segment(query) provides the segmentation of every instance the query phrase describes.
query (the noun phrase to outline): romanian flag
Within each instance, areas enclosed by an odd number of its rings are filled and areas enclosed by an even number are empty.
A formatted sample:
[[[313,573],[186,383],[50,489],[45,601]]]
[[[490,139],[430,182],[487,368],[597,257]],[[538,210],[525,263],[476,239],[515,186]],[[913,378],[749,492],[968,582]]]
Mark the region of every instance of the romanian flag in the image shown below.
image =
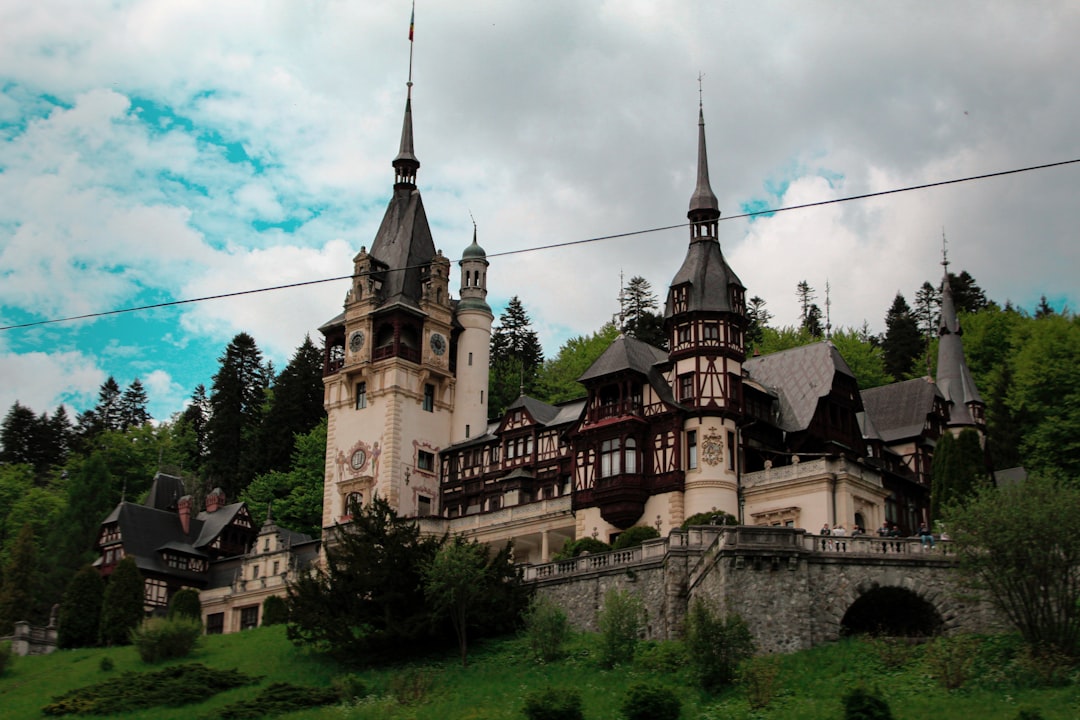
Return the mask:
[[[412,12],[410,20],[409,36],[408,38],[411,43],[414,39],[414,33],[415,11],[415,0],[414,1],[412,7]]]

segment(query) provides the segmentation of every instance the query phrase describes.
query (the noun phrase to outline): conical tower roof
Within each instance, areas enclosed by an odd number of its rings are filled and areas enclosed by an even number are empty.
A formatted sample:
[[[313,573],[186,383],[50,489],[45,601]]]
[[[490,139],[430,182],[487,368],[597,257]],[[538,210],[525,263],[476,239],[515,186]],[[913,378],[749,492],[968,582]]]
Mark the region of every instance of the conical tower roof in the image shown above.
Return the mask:
[[[972,405],[982,405],[983,402],[967,364],[963,348],[962,332],[952,294],[946,262],[946,268],[942,283],[941,310],[939,325],[939,340],[936,383],[950,405],[950,426],[965,426],[977,424],[972,412]]]

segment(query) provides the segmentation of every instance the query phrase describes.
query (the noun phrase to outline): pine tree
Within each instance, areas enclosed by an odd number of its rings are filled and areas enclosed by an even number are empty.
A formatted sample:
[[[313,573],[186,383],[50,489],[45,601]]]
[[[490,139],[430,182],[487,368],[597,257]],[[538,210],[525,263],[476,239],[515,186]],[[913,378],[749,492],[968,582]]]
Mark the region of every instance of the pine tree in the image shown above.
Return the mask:
[[[887,330],[882,344],[887,372],[898,380],[903,379],[911,373],[917,360],[922,353],[924,344],[918,325],[903,295],[898,292],[886,317]]]
[[[151,420],[151,416],[147,410],[148,396],[140,380],[136,377],[123,393],[118,403],[118,412],[120,429],[142,426]]]
[[[288,469],[295,438],[312,430],[326,415],[323,406],[322,355],[307,335],[283,371],[274,379],[268,411],[262,425],[260,445],[264,452],[258,472],[283,471]]]
[[[803,320],[801,328],[813,338],[820,339],[823,334],[823,330],[821,322],[822,318],[822,313],[819,307],[815,303],[811,303]]]
[[[114,377],[110,376],[100,388],[99,393],[98,403],[93,412],[95,433],[110,430],[117,430],[122,428],[122,421],[120,412],[121,392],[120,388]]]
[[[658,301],[647,280],[639,276],[635,276],[629,281],[620,298],[622,325],[620,330],[627,335],[664,349],[667,347],[667,340],[664,330],[663,316],[655,311],[658,305]]]
[[[0,462],[14,464],[24,464],[35,465],[36,453],[34,445],[37,440],[38,419],[30,408],[26,407],[15,401],[4,418],[0,431]]]
[[[773,317],[772,313],[765,308],[767,302],[759,296],[753,296],[749,301],[747,307],[747,317],[748,323],[746,337],[747,347],[760,347],[764,339],[763,333],[764,328],[768,327]]]
[[[494,329],[491,340],[491,369],[489,383],[489,416],[493,418],[500,417],[507,407],[523,392],[527,394],[533,392],[538,372],[543,362],[543,353],[536,333],[531,327],[531,322],[519,298],[515,296],[510,299],[506,309],[500,316],[499,326]]]
[[[39,620],[38,613],[38,593],[40,586],[36,545],[33,528],[30,523],[25,523],[19,533],[3,571],[3,585],[0,589],[0,632],[6,635],[11,633],[15,622],[24,621],[35,623]]]
[[[208,452],[207,424],[210,414],[210,406],[204,385],[199,383],[196,387],[189,404],[179,416],[173,426],[174,437],[183,469],[196,474],[201,472],[205,464]]]
[[[923,336],[928,340],[937,333],[940,303],[940,292],[929,282],[924,282],[916,294],[915,299],[915,305],[912,314]]]
[[[105,589],[100,626],[101,645],[109,646],[130,644],[130,632],[140,624],[144,616],[144,581],[133,556],[127,556],[120,561],[109,578]]]
[[[1034,317],[1040,319],[1051,316],[1055,314],[1053,307],[1049,305],[1045,294],[1040,297],[1040,302],[1036,309]]]
[[[100,636],[100,624],[105,586],[100,574],[96,569],[86,564],[71,580],[60,604],[58,646],[62,648],[93,647],[98,644]]]
[[[949,273],[948,277],[955,307],[958,312],[974,313],[991,306],[991,302],[987,298],[984,291],[977,284],[972,276],[966,270],[956,275]]]
[[[114,486],[113,478],[101,452],[95,452],[87,458],[79,462],[68,477],[66,483],[66,501],[60,520],[48,533],[45,545],[53,562],[48,577],[49,585],[62,592],[65,585],[81,566],[94,560],[95,554],[93,550],[101,522],[117,504],[119,492]]]
[[[256,473],[259,453],[257,442],[266,398],[267,378],[261,352],[252,337],[246,333],[239,333],[232,340],[219,360],[221,367],[214,377],[210,399],[211,415],[207,423],[208,445],[207,469],[211,476],[212,483],[222,488],[228,498],[235,498]]]
[[[800,307],[800,327],[806,327],[807,319],[816,296],[815,290],[810,286],[806,280],[803,280],[798,283],[796,292]]]

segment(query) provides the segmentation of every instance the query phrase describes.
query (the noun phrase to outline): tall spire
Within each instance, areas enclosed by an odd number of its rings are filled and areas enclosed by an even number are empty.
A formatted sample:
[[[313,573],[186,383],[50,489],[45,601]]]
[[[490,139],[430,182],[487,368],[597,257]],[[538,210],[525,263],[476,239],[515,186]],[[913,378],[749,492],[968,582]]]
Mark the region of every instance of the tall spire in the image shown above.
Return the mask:
[[[699,111],[697,173],[695,190],[690,200],[688,216],[692,224],[692,241],[707,238],[716,238],[716,227],[720,214],[717,198],[711,188],[709,177],[702,98],[701,97],[701,75],[699,75]]]
[[[950,286],[945,235],[943,230],[942,265],[944,269],[941,291],[941,303],[939,325],[939,339],[936,383],[950,405],[950,418],[949,423],[950,427],[977,425],[982,425],[984,404],[967,365],[963,347],[962,332]]]
[[[413,53],[413,47],[415,12],[415,2],[414,2],[410,21],[409,38],[410,44],[409,65],[407,85],[407,95],[403,125],[398,155],[392,163],[395,170],[395,187],[415,187],[415,179],[420,163],[414,152],[411,101]]]

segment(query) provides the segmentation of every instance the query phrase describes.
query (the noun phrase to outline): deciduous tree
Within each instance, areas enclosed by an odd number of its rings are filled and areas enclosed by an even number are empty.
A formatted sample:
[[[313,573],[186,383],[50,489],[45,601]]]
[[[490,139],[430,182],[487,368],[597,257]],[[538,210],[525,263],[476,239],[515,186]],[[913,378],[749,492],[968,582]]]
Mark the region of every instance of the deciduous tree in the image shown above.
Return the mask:
[[[1080,486],[1048,477],[1032,476],[1026,482],[1002,487],[983,487],[972,501],[951,508],[947,517],[948,528],[957,544],[962,569],[973,586],[983,591],[1004,614],[1036,653],[1059,652],[1074,657],[1080,654],[1080,578],[1077,574],[1080,560]]]

